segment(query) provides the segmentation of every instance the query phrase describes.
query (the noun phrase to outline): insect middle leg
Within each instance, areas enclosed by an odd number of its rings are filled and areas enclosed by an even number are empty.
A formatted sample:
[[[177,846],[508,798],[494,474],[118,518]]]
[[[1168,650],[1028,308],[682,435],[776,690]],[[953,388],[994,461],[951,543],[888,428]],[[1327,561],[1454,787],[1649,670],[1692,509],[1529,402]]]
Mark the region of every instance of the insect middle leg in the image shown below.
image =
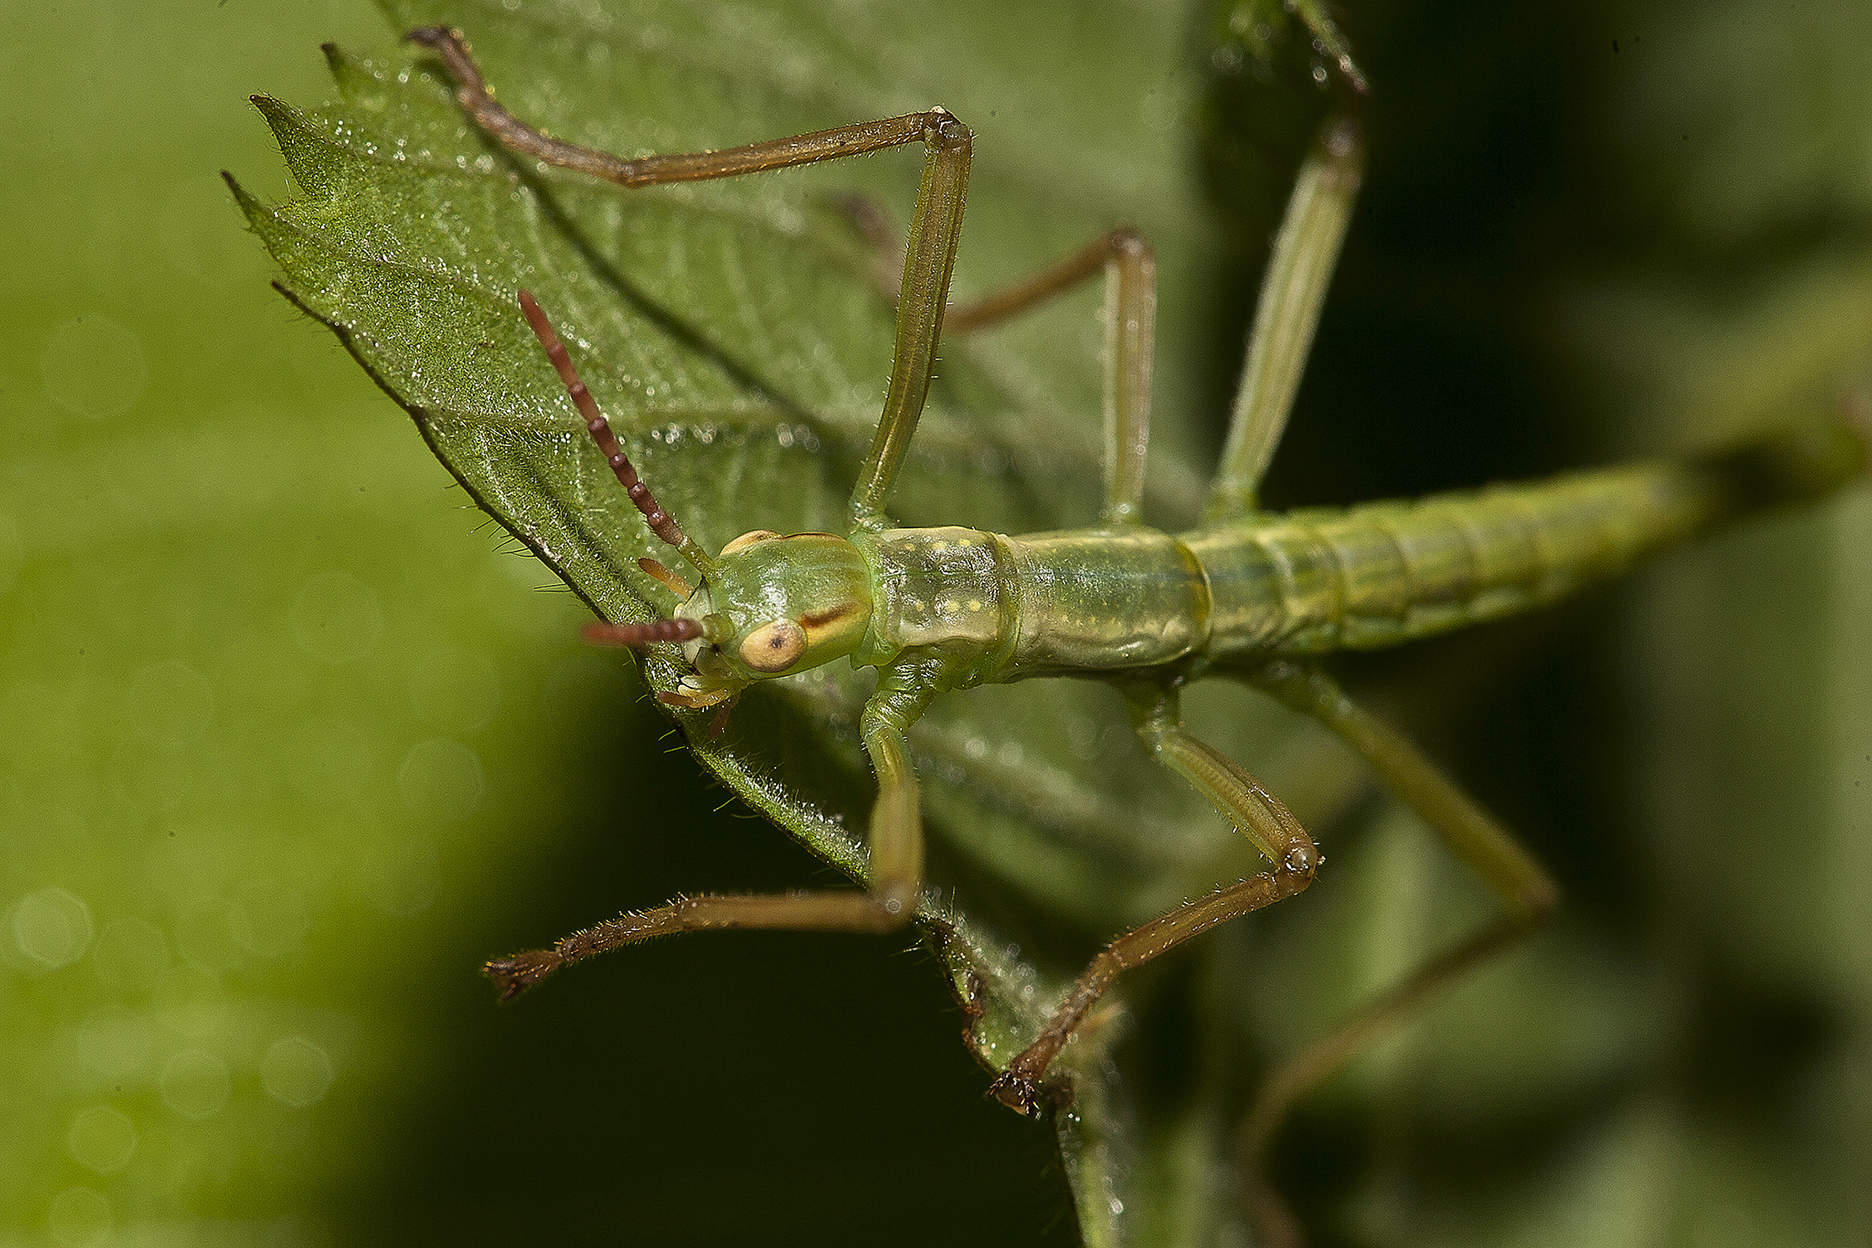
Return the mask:
[[[1005,1104],[1028,1113],[1036,1112],[1041,1102],[1039,1087],[1047,1070],[1094,1005],[1120,973],[1135,968],[1202,932],[1305,890],[1323,860],[1313,841],[1285,805],[1239,764],[1187,731],[1182,725],[1177,688],[1170,683],[1148,683],[1130,690],[1134,730],[1155,759],[1185,778],[1256,844],[1273,868],[1188,903],[1111,941],[1090,963],[1036,1039],[1012,1061],[993,1083],[991,1092]]]
[[[944,334],[987,329],[1032,310],[1101,273],[1107,274],[1104,358],[1104,505],[1099,519],[1108,524],[1141,524],[1150,417],[1156,287],[1155,253],[1136,227],[1120,226],[1103,233],[1069,255],[1033,275],[969,303],[948,307],[940,320]],[[892,247],[881,209],[860,197],[852,197],[839,205],[876,249]],[[901,317],[908,286],[898,290],[886,287],[884,293],[896,303]],[[894,418],[888,404],[879,425]]]
[[[1108,274],[1104,360],[1104,505],[1100,519],[1107,524],[1141,524],[1148,444],[1154,352],[1155,260],[1151,247],[1133,226],[1113,228],[1062,260],[1027,279],[971,303],[949,309],[944,329],[954,332],[983,328],[1024,313],[1104,270]]]
[[[1240,1129],[1237,1148],[1245,1175],[1249,1210],[1265,1243],[1292,1246],[1301,1242],[1297,1226],[1262,1173],[1265,1156],[1274,1135],[1291,1106],[1384,1032],[1402,1024],[1438,993],[1542,926],[1559,907],[1560,891],[1541,866],[1504,827],[1464,793],[1406,737],[1353,702],[1327,673],[1313,664],[1276,660],[1238,673],[1248,683],[1325,725],[1371,763],[1386,786],[1415,812],[1503,903],[1503,913],[1425,964],[1331,1032],[1287,1059],[1263,1084]]]
[[[1030,311],[1103,272],[1107,275],[1104,354],[1104,504],[1100,520],[1110,524],[1140,523],[1150,420],[1156,278],[1154,250],[1134,226],[1119,226],[1100,235],[1071,254],[1027,278],[968,303],[949,306],[942,321],[945,335],[990,328]],[[867,197],[855,194],[838,198],[834,205],[864,236],[876,256],[875,279],[882,295],[896,304],[900,294],[895,282],[896,240],[883,208]]]

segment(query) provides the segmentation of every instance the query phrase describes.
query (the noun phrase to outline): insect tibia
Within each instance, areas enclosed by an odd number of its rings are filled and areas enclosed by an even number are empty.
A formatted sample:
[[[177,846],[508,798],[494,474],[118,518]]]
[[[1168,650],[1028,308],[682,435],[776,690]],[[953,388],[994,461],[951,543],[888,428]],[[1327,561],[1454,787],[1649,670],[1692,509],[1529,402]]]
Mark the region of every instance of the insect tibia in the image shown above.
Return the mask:
[[[482,969],[501,989],[501,1001],[508,1001],[565,966],[603,952],[653,936],[684,930],[686,911],[708,902],[707,898],[680,900],[654,910],[625,912],[614,919],[578,931],[556,942],[551,948],[526,951],[486,963]]]

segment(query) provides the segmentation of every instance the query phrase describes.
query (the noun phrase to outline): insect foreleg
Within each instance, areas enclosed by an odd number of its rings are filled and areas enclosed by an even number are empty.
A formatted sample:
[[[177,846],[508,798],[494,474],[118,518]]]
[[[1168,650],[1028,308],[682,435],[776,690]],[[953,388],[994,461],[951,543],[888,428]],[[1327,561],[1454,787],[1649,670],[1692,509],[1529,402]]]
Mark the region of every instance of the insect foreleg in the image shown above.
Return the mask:
[[[931,111],[924,135],[928,153],[909,235],[898,301],[896,335],[888,394],[874,436],[858,474],[849,506],[854,529],[884,529],[890,524],[882,512],[925,403],[933,372],[963,215],[972,152],[970,131],[941,109]]]
[[[860,470],[850,507],[855,528],[880,529],[889,526],[882,510],[927,398],[963,214],[973,141],[968,128],[943,108],[714,151],[652,155],[629,160],[555,139],[520,121],[493,99],[460,33],[442,26],[409,31],[407,39],[435,50],[455,80],[457,101],[479,127],[509,148],[549,164],[603,178],[629,188],[732,177],[861,155],[918,142],[926,145],[926,161],[909,238],[898,303],[897,331],[889,393],[874,437]]]
[[[950,114],[940,109],[717,150],[675,154],[654,154],[629,160],[553,138],[519,120],[492,97],[460,31],[438,26],[411,30],[404,38],[434,50],[454,78],[456,100],[477,126],[509,148],[554,166],[593,175],[632,189],[661,184],[712,180],[780,169],[870,153],[929,139],[929,130],[960,126]]]
[[[1316,718],[1366,758],[1389,788],[1405,801],[1502,900],[1507,912],[1435,958],[1330,1033],[1289,1058],[1264,1083],[1240,1130],[1238,1148],[1248,1180],[1250,1210],[1264,1241],[1274,1244],[1298,1243],[1290,1217],[1260,1170],[1275,1131],[1295,1101],[1336,1071],[1374,1039],[1409,1018],[1425,1002],[1494,955],[1515,944],[1547,920],[1559,905],[1559,890],[1540,865],[1507,830],[1466,795],[1407,738],[1351,701],[1329,675],[1313,665],[1277,660],[1241,673],[1244,679],[1298,711]]]
[[[904,732],[920,717],[941,686],[935,666],[902,661],[881,670],[878,686],[862,712],[859,731],[879,785],[868,832],[871,895],[892,915],[906,921],[914,911],[923,873],[923,842],[920,787],[908,753]]]
[[[626,913],[562,939],[551,948],[529,951],[488,962],[483,970],[501,986],[503,1000],[509,1000],[562,967],[620,946],[663,935],[734,928],[885,932],[904,926],[914,917],[922,880],[923,846],[919,787],[903,735],[941,687],[932,669],[916,664],[902,664],[886,669],[862,716],[861,735],[880,784],[870,822],[870,878],[867,890],[681,898],[651,910]]]
[[[1131,690],[1134,730],[1153,757],[1185,778],[1245,833],[1274,864],[1273,869],[1210,893],[1113,940],[1088,966],[1035,1041],[1010,1063],[990,1088],[993,1094],[1009,1106],[1032,1114],[1037,1108],[1039,1081],[1094,1004],[1121,972],[1134,968],[1213,927],[1300,892],[1310,884],[1323,858],[1296,818],[1243,767],[1188,732],[1182,725],[1175,688],[1154,684]]]
[[[1364,145],[1356,123],[1342,117],[1328,122],[1300,171],[1270,256],[1250,334],[1240,383],[1231,416],[1230,430],[1205,509],[1209,520],[1231,519],[1254,509],[1262,477],[1289,417],[1362,176]]]

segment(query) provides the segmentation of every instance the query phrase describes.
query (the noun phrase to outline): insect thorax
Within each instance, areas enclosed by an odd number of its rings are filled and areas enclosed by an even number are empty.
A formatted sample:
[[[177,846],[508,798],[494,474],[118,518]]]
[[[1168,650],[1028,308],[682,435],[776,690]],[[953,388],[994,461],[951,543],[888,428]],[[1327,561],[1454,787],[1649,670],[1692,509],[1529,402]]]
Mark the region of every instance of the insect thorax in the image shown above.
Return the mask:
[[[1152,666],[1184,658],[1203,643],[1210,608],[1202,570],[1177,540],[1156,530],[1078,531],[1012,537],[964,528],[899,529],[855,538],[874,566],[874,609],[868,641],[853,661],[882,664],[909,650],[944,658],[951,687],[1069,670],[1092,671]]]

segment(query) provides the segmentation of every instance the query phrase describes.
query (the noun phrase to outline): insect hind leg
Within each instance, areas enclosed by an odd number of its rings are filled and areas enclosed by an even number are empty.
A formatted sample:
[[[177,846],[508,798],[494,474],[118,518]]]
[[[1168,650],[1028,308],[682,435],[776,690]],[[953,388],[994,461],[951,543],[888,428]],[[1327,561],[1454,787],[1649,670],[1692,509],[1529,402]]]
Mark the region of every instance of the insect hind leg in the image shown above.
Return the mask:
[[[1186,779],[1239,827],[1274,865],[1269,870],[1196,899],[1117,938],[1095,956],[1034,1042],[1014,1058],[991,1087],[991,1094],[1009,1106],[1028,1113],[1036,1112],[1041,1101],[1039,1088],[1047,1070],[1096,1003],[1120,973],[1139,966],[1202,932],[1305,890],[1324,860],[1314,843],[1289,810],[1244,768],[1189,732],[1182,726],[1176,690],[1154,683],[1130,689],[1135,731],[1155,759]]]
[[[1399,984],[1281,1064],[1263,1084],[1240,1127],[1236,1147],[1244,1177],[1248,1211],[1256,1226],[1260,1243],[1299,1245],[1298,1226],[1264,1175],[1264,1163],[1274,1136],[1292,1105],[1378,1037],[1406,1021],[1443,990],[1541,927],[1559,907],[1559,890],[1538,862],[1501,826],[1402,735],[1351,701],[1331,677],[1317,667],[1283,659],[1237,673],[1248,683],[1322,723],[1368,760],[1381,778],[1501,900],[1505,912],[1427,962]]]

